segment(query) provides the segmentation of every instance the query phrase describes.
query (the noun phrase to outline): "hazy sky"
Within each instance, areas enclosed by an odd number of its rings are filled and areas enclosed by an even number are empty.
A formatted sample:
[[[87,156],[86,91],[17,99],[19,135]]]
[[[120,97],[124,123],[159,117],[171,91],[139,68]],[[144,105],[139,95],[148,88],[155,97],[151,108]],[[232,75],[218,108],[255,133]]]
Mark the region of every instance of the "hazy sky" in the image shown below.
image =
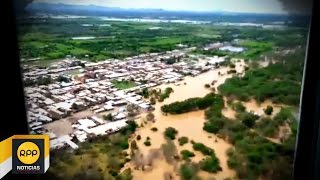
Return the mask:
[[[112,7],[131,8],[151,8],[171,10],[180,10],[203,11],[211,11],[220,10],[234,12],[242,12],[265,13],[285,13],[280,3],[276,0],[35,0],[35,2],[61,3],[69,4],[86,5],[92,4],[95,5]]]

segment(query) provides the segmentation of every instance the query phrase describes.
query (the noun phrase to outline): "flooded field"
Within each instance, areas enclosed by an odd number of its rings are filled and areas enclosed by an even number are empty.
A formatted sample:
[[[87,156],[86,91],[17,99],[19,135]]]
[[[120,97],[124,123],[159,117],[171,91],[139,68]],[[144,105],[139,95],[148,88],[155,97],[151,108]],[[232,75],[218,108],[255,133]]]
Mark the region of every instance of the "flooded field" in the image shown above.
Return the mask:
[[[199,111],[187,113],[179,115],[163,115],[160,109],[162,105],[195,97],[202,97],[212,91],[211,88],[205,88],[204,85],[213,83],[211,81],[216,81],[213,87],[217,88],[221,84],[233,75],[227,74],[229,67],[223,67],[218,69],[207,72],[195,77],[187,77],[182,81],[177,84],[167,84],[156,87],[163,89],[169,87],[173,88],[174,92],[170,94],[170,98],[164,100],[164,102],[156,104],[154,113],[156,121],[155,123],[144,123],[145,118],[140,119],[139,125],[144,124],[135,134],[141,136],[141,140],[136,142],[140,152],[145,158],[152,151],[156,149],[161,150],[161,145],[166,143],[163,133],[167,127],[174,127],[178,132],[177,138],[173,141],[179,154],[181,150],[188,150],[195,153],[195,157],[191,158],[193,162],[200,162],[204,157],[201,153],[193,150],[190,140],[202,143],[211,148],[214,149],[217,156],[219,158],[222,171],[215,174],[210,174],[200,170],[199,176],[203,179],[213,178],[222,179],[235,176],[235,172],[227,167],[227,159],[226,150],[232,146],[225,141],[217,137],[202,130],[204,122],[205,122],[204,111]],[[179,179],[178,168],[182,160],[173,164],[168,164],[164,158],[159,158],[152,163],[152,167],[145,171],[136,169],[133,162],[127,163],[123,169],[130,167],[133,171],[134,179],[145,179],[164,180],[164,174],[170,174],[173,179]],[[182,146],[181,147],[176,139],[183,136],[189,137],[189,143]],[[244,62],[236,62],[236,69],[240,74],[243,70]],[[151,146],[147,147],[143,143],[148,136],[150,138]],[[154,132],[150,129],[155,126],[159,131]],[[219,76],[219,72],[224,75]]]

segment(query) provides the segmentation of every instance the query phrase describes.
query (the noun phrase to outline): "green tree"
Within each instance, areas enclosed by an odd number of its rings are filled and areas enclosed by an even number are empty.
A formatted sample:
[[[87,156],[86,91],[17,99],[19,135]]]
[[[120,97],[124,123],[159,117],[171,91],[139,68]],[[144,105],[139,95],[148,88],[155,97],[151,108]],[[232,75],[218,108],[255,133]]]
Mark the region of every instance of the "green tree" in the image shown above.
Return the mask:
[[[112,115],[111,114],[110,112],[108,115],[104,115],[102,116],[104,120],[112,121],[113,119]]]
[[[151,112],[149,112],[146,117],[147,121],[154,121],[155,119],[155,115]]]
[[[140,139],[141,141],[141,135],[137,135],[136,139],[139,141]]]
[[[150,104],[155,105],[156,104],[156,100],[153,96],[151,99],[150,97]]]
[[[268,108],[264,109],[265,114],[267,115],[271,115],[273,111],[273,107],[272,106],[268,106],[266,107]]]
[[[147,140],[144,142],[145,146],[151,146],[151,142],[148,140]]]
[[[191,157],[194,157],[196,155],[192,152],[187,150],[182,150],[180,153],[182,157],[183,160],[187,160]]]
[[[201,170],[206,171],[211,173],[215,173],[222,170],[221,165],[220,167],[219,159],[215,156],[214,152],[211,156],[206,158],[199,163],[200,167]]]
[[[235,68],[236,67],[235,64],[231,63],[229,65],[230,68]]]
[[[236,116],[236,118],[244,123],[247,127],[252,128],[255,124],[256,120],[260,119],[259,118],[259,116],[253,114],[248,112],[241,112],[243,113],[238,113]]]
[[[149,96],[149,92],[147,88],[144,88],[142,91],[142,95],[144,98],[148,98]]]
[[[135,140],[133,140],[130,145],[131,149],[135,150],[139,149],[138,148],[137,144]]]
[[[181,179],[184,180],[200,180],[200,179],[197,175],[197,174],[199,170],[199,168],[197,164],[193,163],[185,163],[180,166],[180,171]]]
[[[224,119],[220,118],[213,117],[208,120],[210,121],[205,122],[204,125],[203,130],[204,130],[210,133],[214,133],[214,134],[218,133],[218,131],[224,127],[225,121]]]
[[[170,138],[168,139],[174,140],[176,136],[176,135],[178,132],[175,128],[169,127],[167,128],[166,128],[164,133],[165,137]]]
[[[214,154],[214,150],[208,147],[201,143],[194,143],[193,145],[193,149],[197,151],[199,151],[204,155],[212,155]]]
[[[183,136],[183,137],[178,138],[179,145],[181,146],[188,143],[189,140],[188,137]]]
[[[233,109],[237,112],[243,112],[247,109],[246,108],[241,102],[237,102],[233,104]]]

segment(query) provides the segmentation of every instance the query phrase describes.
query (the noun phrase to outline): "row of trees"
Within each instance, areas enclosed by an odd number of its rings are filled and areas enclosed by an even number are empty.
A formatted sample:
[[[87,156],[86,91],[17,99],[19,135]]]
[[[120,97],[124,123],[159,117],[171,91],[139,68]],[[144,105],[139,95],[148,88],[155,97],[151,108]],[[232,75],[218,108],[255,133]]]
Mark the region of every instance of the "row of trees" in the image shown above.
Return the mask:
[[[215,93],[211,93],[202,98],[192,98],[179,102],[175,102],[168,105],[165,105],[161,107],[162,112],[166,113],[175,114],[180,114],[184,113],[201,109],[205,109],[212,105],[213,104],[223,104],[223,100],[222,96],[214,94]]]

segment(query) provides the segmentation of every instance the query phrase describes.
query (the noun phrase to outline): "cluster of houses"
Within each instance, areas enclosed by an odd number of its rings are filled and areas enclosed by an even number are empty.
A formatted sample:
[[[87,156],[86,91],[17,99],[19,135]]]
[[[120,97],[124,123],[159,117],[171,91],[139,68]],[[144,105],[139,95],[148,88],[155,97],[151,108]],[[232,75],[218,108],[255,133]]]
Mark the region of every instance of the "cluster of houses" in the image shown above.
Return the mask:
[[[48,133],[50,137],[50,145],[51,149],[58,149],[64,147],[69,147],[73,149],[77,149],[78,147],[77,142],[84,142],[90,137],[111,134],[117,132],[123,128],[127,126],[127,121],[126,116],[120,118],[110,122],[107,121],[95,116],[91,116],[93,117],[76,120],[78,121],[72,125],[73,130],[74,130],[72,134],[66,135],[65,135],[58,137],[53,133]]]
[[[78,147],[70,140],[74,138],[81,142],[87,139],[88,134],[100,135],[115,132],[126,126],[127,114],[124,107],[129,104],[133,104],[143,111],[149,111],[152,107],[149,101],[144,99],[139,92],[146,88],[151,88],[164,83],[170,83],[180,81],[187,74],[196,75],[211,68],[214,68],[216,64],[223,61],[223,58],[215,57],[202,58],[191,62],[183,60],[189,58],[186,53],[191,49],[184,49],[171,51],[164,53],[154,53],[126,58],[124,61],[115,59],[103,61],[95,63],[91,63],[68,58],[47,68],[43,68],[27,66],[24,67],[24,79],[37,78],[44,76],[49,76],[55,80],[45,85],[34,85],[25,87],[25,93],[28,112],[27,116],[32,133],[39,134],[47,133],[44,124],[72,116],[76,112],[87,110],[93,111],[97,116],[90,117],[78,120],[73,126],[74,130],[74,134],[57,137],[51,132],[52,146],[58,148],[68,143],[72,148]],[[136,86],[126,89],[118,89],[114,83],[115,82],[132,82]],[[113,111],[113,121],[109,122],[98,117],[100,113]],[[167,64],[164,60],[173,58],[182,60],[173,64]],[[67,71],[79,70],[78,75],[68,75]],[[62,76],[61,81],[56,79]]]

